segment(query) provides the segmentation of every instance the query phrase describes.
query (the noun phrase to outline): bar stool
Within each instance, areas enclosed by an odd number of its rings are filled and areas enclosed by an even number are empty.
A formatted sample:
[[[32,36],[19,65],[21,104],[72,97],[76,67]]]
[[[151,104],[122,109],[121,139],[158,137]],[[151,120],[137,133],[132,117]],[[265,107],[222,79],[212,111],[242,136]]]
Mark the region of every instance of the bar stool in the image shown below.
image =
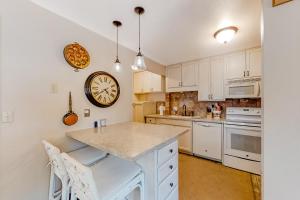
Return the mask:
[[[71,200],[79,199],[82,200],[114,200],[125,199],[131,192],[137,188],[139,188],[140,192],[140,199],[144,200],[144,175],[139,166],[132,162],[120,159],[114,156],[109,155],[109,156],[100,162],[90,167],[84,166],[79,162],[72,158],[66,153],[62,153],[62,159],[70,178],[71,190]]]
[[[70,189],[69,184],[69,177],[64,165],[63,161],[61,160],[60,151],[58,148],[48,142],[44,140],[42,142],[49,157],[49,165],[51,165],[50,181],[49,190],[49,200],[68,200],[69,196]],[[106,157],[107,153],[96,149],[92,147],[88,146],[68,153],[70,156],[77,160],[84,165],[89,166],[98,161]],[[61,190],[60,190],[56,192],[55,189],[55,176],[60,179],[61,183]]]

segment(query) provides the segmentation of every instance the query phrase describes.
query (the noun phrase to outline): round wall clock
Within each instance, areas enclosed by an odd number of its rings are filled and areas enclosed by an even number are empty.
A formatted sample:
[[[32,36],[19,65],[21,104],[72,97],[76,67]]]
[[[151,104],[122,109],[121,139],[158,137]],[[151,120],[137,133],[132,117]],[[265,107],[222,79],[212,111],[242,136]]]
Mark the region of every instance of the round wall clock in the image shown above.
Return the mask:
[[[105,72],[101,71],[99,71],[92,73],[87,79],[84,88],[85,89],[85,93],[89,101],[96,106],[101,107],[107,107],[111,106],[118,100],[120,93],[120,89],[119,84],[115,78],[111,75]]]

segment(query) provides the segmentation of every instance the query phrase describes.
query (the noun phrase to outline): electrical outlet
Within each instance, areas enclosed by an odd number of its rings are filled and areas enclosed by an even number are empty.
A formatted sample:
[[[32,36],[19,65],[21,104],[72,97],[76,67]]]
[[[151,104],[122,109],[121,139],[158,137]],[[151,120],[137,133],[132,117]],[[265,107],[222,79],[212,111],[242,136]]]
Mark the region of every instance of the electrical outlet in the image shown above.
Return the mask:
[[[84,117],[90,117],[90,109],[84,109]]]
[[[100,127],[105,127],[107,124],[107,119],[100,119],[99,121]]]

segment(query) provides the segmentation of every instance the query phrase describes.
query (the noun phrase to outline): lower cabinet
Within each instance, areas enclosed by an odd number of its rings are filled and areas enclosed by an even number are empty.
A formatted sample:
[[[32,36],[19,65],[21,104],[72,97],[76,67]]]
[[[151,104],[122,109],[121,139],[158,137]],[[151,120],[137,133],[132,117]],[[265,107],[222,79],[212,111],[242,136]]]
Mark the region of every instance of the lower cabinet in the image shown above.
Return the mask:
[[[193,153],[196,155],[207,158],[219,161],[222,161],[222,124],[217,123],[199,122],[193,122]]]
[[[178,147],[177,141],[166,146],[160,150],[158,152],[158,170],[157,174],[158,190],[158,200],[168,200],[166,199],[174,200],[178,200],[178,195],[176,196],[178,193]]]
[[[188,127],[189,129],[189,131],[185,133],[178,138],[180,152],[191,154],[192,154],[192,133],[193,135],[192,128],[192,121],[182,120],[169,119],[157,118],[147,117],[146,119],[146,123],[159,124],[171,125],[184,127]]]
[[[179,146],[179,150],[184,153],[192,153],[192,129],[190,128],[189,130],[178,138]]]
[[[167,200],[178,200],[179,199],[179,195],[178,186],[176,186],[174,190],[172,192],[168,197]]]

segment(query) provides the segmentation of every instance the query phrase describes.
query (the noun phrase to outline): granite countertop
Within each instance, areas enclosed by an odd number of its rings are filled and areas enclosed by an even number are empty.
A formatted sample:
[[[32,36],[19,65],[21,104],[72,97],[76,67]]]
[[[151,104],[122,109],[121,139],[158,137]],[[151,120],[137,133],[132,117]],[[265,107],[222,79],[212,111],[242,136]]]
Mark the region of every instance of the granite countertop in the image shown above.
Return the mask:
[[[187,121],[201,121],[206,122],[223,123],[225,120],[225,118],[217,119],[210,118],[206,118],[198,116],[189,116],[173,115],[165,115],[153,114],[151,115],[146,115],[145,117],[157,118],[168,119],[182,120]]]
[[[148,124],[133,122],[127,122],[106,126],[108,127],[97,128],[93,128],[67,132],[66,135],[76,140],[111,154],[118,157],[129,160],[137,160],[141,156],[160,147],[188,131],[188,128],[178,127],[167,125],[162,125]]]

